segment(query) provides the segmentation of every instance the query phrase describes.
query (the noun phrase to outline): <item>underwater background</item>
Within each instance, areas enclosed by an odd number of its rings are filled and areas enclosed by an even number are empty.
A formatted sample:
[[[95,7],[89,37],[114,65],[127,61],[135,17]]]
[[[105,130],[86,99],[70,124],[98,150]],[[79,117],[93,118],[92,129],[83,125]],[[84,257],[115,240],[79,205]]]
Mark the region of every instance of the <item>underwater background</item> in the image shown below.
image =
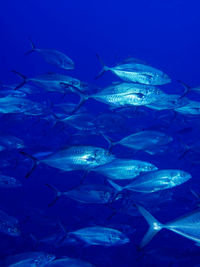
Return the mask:
[[[0,134],[18,137],[25,144],[19,149],[0,149],[0,173],[18,179],[22,185],[18,187],[0,187],[0,210],[18,219],[21,235],[16,237],[0,232],[0,252],[1,266],[9,266],[4,263],[9,256],[32,251],[40,251],[52,254],[58,258],[69,257],[82,260],[97,267],[162,266],[200,266],[200,249],[193,241],[164,229],[144,248],[138,247],[149,226],[134,205],[141,204],[163,224],[198,208],[200,193],[199,175],[200,167],[200,142],[200,105],[195,110],[195,115],[176,113],[172,109],[156,110],[143,106],[114,110],[104,103],[89,98],[82,106],[83,112],[91,113],[96,119],[95,130],[84,124],[85,117],[68,124],[57,122],[55,116],[9,112],[0,112]],[[0,31],[1,38],[0,47],[0,88],[5,91],[6,85],[12,84],[19,85],[23,80],[11,71],[14,70],[30,78],[46,73],[58,73],[71,76],[90,84],[91,93],[110,86],[114,82],[120,82],[119,78],[109,71],[102,75],[99,79],[95,79],[102,67],[96,54],[100,56],[106,65],[114,66],[125,59],[135,57],[168,74],[172,82],[158,87],[168,94],[182,95],[184,88],[180,80],[193,88],[200,85],[199,67],[200,57],[199,49],[200,45],[200,19],[199,15],[200,3],[196,0],[165,0],[115,1],[111,0],[89,1],[44,0],[12,1],[1,2]],[[125,198],[120,196],[112,205],[80,203],[70,198],[62,196],[53,205],[49,205],[54,198],[54,191],[47,184],[64,191],[80,186],[84,174],[83,170],[63,171],[42,163],[37,165],[33,172],[26,178],[32,163],[29,155],[50,151],[56,152],[64,148],[75,146],[88,146],[108,148],[108,144],[102,133],[108,135],[112,140],[117,141],[131,134],[147,129],[164,132],[173,138],[172,142],[163,146],[161,150],[149,154],[142,150],[137,151],[117,143],[112,149],[112,154],[121,159],[131,159],[150,162],[160,169],[177,169],[190,173],[192,178],[182,185],[152,193],[125,192]],[[130,242],[118,246],[90,245],[68,240],[67,233],[86,227],[100,226],[117,229],[129,237]],[[28,99],[47,106],[56,113],[56,106],[67,103],[79,103],[79,94],[41,90],[37,85],[34,93],[28,94]],[[74,69],[65,70],[45,61],[39,53],[24,54],[31,49],[30,38],[37,48],[58,50],[72,59],[75,65]],[[92,170],[84,180],[84,184],[98,184],[112,188],[105,176]],[[185,96],[194,101],[200,101],[200,95],[192,90]],[[40,241],[47,237],[52,237],[52,240]]]

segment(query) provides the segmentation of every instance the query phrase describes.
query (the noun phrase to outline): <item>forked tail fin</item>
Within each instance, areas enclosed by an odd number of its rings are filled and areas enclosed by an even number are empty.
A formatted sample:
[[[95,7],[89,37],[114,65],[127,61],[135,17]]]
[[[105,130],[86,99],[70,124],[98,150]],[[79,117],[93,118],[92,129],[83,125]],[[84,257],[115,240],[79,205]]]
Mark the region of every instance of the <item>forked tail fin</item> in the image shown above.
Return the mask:
[[[188,94],[191,90],[191,87],[185,83],[179,80],[178,81],[184,88],[185,89],[183,93],[180,97],[181,98],[182,98]]]
[[[97,54],[96,53],[97,58],[100,62],[102,66],[102,68],[100,72],[99,73],[95,78],[96,79],[100,78],[108,69],[109,71],[109,69],[104,63],[100,56]]]
[[[25,177],[28,178],[29,178],[29,177],[35,169],[37,166],[39,162],[34,156],[30,155],[27,153],[23,151],[20,151],[20,155],[21,154],[31,159],[33,163],[31,168],[28,173],[27,173]]]
[[[36,51],[36,47],[32,40],[29,38],[30,43],[31,45],[31,49],[24,54],[27,55],[28,55],[35,51]]]
[[[141,248],[147,245],[158,232],[163,228],[163,224],[162,224],[156,219],[145,209],[141,206],[137,205],[135,205],[139,211],[143,216],[145,218],[149,225],[149,228],[147,232],[143,238],[140,244],[140,248]]]
[[[14,70],[12,70],[12,72],[20,77],[23,81],[17,86],[16,87],[14,90],[16,90],[22,87],[23,87],[23,86],[27,81],[27,77],[24,75]]]
[[[62,192],[61,192],[55,187],[49,184],[45,184],[46,186],[55,192],[55,196],[53,200],[48,204],[49,207],[53,206],[58,200],[61,196],[62,194]]]

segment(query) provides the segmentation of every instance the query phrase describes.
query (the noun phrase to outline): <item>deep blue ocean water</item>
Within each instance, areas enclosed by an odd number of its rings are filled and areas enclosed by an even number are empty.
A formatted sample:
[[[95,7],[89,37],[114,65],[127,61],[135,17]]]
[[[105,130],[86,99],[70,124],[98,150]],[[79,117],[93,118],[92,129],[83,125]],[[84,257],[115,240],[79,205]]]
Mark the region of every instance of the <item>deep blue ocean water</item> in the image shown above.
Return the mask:
[[[193,87],[200,85],[199,71],[200,53],[199,15],[200,3],[196,0],[161,0],[89,1],[44,0],[14,1],[3,1],[0,5],[0,84],[17,84],[22,81],[10,70],[16,70],[30,78],[48,72],[57,72],[75,77],[99,88],[103,88],[120,79],[108,72],[95,81],[95,77],[102,68],[95,54],[102,56],[105,63],[111,66],[129,57],[138,58],[163,71],[171,77],[172,83],[161,87],[170,94],[180,94],[184,88],[176,81],[181,80]],[[18,178],[24,186],[17,188],[0,188],[0,209],[12,216],[18,218],[23,235],[17,238],[0,233],[0,259],[19,253],[31,251],[43,251],[55,254],[57,258],[67,256],[84,260],[97,267],[162,266],[198,266],[200,262],[200,248],[191,241],[164,229],[142,250],[137,247],[147,229],[147,223],[132,205],[116,203],[115,207],[118,212],[110,218],[113,211],[107,205],[91,204],[82,204],[68,198],[61,198],[53,207],[47,207],[53,198],[53,193],[45,184],[51,184],[63,191],[80,184],[82,171],[63,172],[44,164],[39,164],[27,180],[25,176],[32,163],[16,150],[5,150],[0,153],[0,173]],[[90,99],[83,106],[92,114],[107,113],[100,123],[114,140],[118,140],[140,129],[147,128],[164,131],[175,138],[162,154],[150,155],[144,152],[137,152],[118,145],[111,151],[119,158],[137,159],[152,162],[161,169],[179,169],[189,172],[193,178],[186,183],[177,187],[162,191],[161,194],[137,195],[135,200],[144,206],[162,222],[167,222],[197,208],[198,200],[190,190],[200,193],[199,174],[200,155],[198,148],[200,133],[199,115],[191,116],[177,115],[174,119],[172,113],[168,111],[157,112],[141,107],[130,118],[128,112],[115,120],[106,119],[112,112],[107,105]],[[0,114],[1,132],[18,137],[24,141],[26,152],[30,154],[43,151],[55,151],[73,145],[89,145],[107,148],[107,143],[102,136],[92,134],[85,130],[79,131],[68,126],[63,129],[60,125],[53,127],[51,121],[45,120],[38,116],[33,116],[10,114]],[[130,243],[116,247],[90,246],[67,244],[62,247],[41,244],[37,240],[61,232],[59,221],[64,226],[67,232],[90,226],[99,225],[119,229],[130,237]],[[38,48],[60,50],[75,61],[75,70],[63,70],[47,63],[36,53],[24,55],[30,48],[30,37]],[[75,94],[63,95],[59,93],[43,91],[32,95],[30,99],[43,103],[48,100],[51,105],[69,102],[79,102],[79,97]],[[105,183],[104,178],[99,174],[92,172],[86,177],[86,183]],[[180,157],[186,146],[191,144],[197,147],[196,150],[188,152],[185,157]],[[200,96],[192,91],[188,97],[193,100],[200,101]]]

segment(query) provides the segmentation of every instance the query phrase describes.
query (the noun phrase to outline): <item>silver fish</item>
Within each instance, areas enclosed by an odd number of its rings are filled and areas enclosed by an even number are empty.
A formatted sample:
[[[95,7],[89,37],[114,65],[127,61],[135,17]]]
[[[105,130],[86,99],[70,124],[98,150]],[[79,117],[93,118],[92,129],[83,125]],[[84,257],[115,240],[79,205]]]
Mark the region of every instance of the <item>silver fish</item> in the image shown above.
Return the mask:
[[[0,210],[0,232],[11,236],[20,236],[21,233],[19,229],[19,221],[14,217],[10,216],[6,213],[4,211]]]
[[[176,186],[180,185],[186,182],[190,179],[192,178],[190,174],[186,172],[179,170],[171,169],[167,169],[165,170],[159,170],[147,173],[142,175],[138,177],[132,182],[124,187],[117,184],[110,180],[109,181],[110,184],[119,192],[125,189],[127,190],[140,192],[145,193],[150,193],[175,187]]]
[[[88,96],[88,98],[92,98],[97,100],[98,101],[102,102],[114,107],[139,106],[144,106],[153,102],[157,99],[159,99],[159,97],[162,93],[163,92],[159,89],[153,86],[145,85],[141,84],[123,83],[119,83],[117,84],[116,84],[106,88],[95,94]]]
[[[79,259],[72,258],[66,257],[65,257],[61,259],[57,259],[51,262],[44,266],[52,267],[50,266],[55,267],[67,267],[65,266],[70,267],[93,267],[95,266],[87,262],[83,261]]]
[[[129,238],[126,235],[119,231],[115,229],[98,226],[93,226],[95,227],[89,227],[80,229],[69,233],[69,237],[74,237],[79,240],[82,241],[88,245],[97,245],[109,247],[112,246],[117,246],[125,244],[129,242]]]
[[[88,89],[88,84],[84,83],[77,79],[70,76],[54,73],[50,73],[44,74],[34,78],[28,78],[22,74],[18,72],[13,70],[13,72],[23,79],[22,83],[15,87],[15,92],[17,88],[18,89],[22,90],[23,86],[27,84],[27,83],[30,84],[43,88],[47,91],[54,91],[62,93],[65,93],[70,91],[75,93],[79,93]]]
[[[161,223],[150,214],[147,210],[142,207],[137,205],[137,207],[140,212],[144,217],[145,218],[149,225],[149,229],[145,236],[144,237],[139,247],[143,247],[148,244],[151,240],[159,231],[163,229],[167,229],[176,233],[182,236],[194,241],[199,245],[200,243],[200,213],[199,209],[194,211],[174,220],[164,224]]]
[[[23,113],[29,115],[39,115],[43,114],[44,110],[44,107],[40,104],[36,102],[34,102],[25,98],[22,98],[10,96],[8,96],[0,98],[0,113]]]
[[[183,107],[188,104],[189,100],[185,97],[182,97],[179,95],[162,94],[157,100],[152,102],[152,103],[146,105],[148,108],[156,110],[167,110],[174,109],[172,110]]]
[[[100,60],[103,66],[103,68],[99,75],[97,77],[101,76],[105,71],[110,71],[120,78],[121,79],[127,82],[131,82],[144,84],[151,85],[161,85],[166,84],[171,82],[171,80],[169,76],[161,71],[146,64],[141,63],[134,59],[130,59],[130,60],[112,67],[105,66],[101,60]]]
[[[61,52],[56,50],[46,49],[42,49],[36,48],[36,47],[32,41],[31,42],[32,49],[25,54],[29,54],[33,52],[38,52],[44,59],[47,63],[55,65],[60,68],[67,70],[72,69],[74,69],[74,63],[71,58],[68,57],[68,56]]]
[[[115,160],[109,163],[102,166],[100,166],[94,169],[95,172],[98,172],[106,176],[110,179],[115,180],[121,180],[132,179],[140,175],[145,172],[154,171],[158,169],[155,165],[151,164],[151,163],[138,160],[119,159],[115,159]]]
[[[63,192],[59,191],[56,187],[48,184],[46,184],[49,188],[53,190],[55,194],[55,198],[53,200],[49,205],[50,206],[54,205],[59,198],[63,196],[74,200],[82,203],[95,204],[104,204],[109,203],[113,201],[116,195],[114,190],[111,190],[111,188],[107,186],[99,185],[91,184],[93,185],[83,185],[73,189]]]
[[[7,135],[2,133],[0,133],[0,145],[2,149],[0,150],[11,149],[19,149],[24,148],[24,144],[22,140],[14,136]]]
[[[16,267],[41,266],[41,267],[44,266],[55,259],[55,255],[46,253],[47,252],[27,252],[19,254],[7,257],[6,261],[5,259],[6,266],[11,267]]]
[[[120,140],[115,142],[111,141],[109,137],[103,134],[102,134],[104,138],[108,141],[109,145],[109,149],[113,146],[117,144],[131,148],[137,150],[142,150],[146,152],[151,154],[151,149],[159,147],[157,146],[162,146],[172,142],[173,138],[165,133],[157,131],[144,130],[130,135]]]
[[[188,103],[181,107],[176,108],[175,111],[177,111],[179,113],[186,115],[200,115],[200,102],[198,101],[196,101],[188,100]]]
[[[57,152],[40,161],[52,167],[60,169],[64,171],[81,170],[89,170],[101,165],[105,164],[113,160],[114,160],[114,156],[104,149],[99,147],[87,146],[73,146],[66,149]]]

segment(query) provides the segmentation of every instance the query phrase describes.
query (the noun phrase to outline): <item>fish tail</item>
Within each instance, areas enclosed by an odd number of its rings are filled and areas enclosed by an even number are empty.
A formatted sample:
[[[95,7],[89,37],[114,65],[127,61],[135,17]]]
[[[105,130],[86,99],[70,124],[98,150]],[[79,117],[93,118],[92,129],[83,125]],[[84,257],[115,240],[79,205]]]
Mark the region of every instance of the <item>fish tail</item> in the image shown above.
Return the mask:
[[[23,151],[20,151],[20,155],[21,154],[31,159],[33,163],[31,168],[27,174],[25,176],[26,178],[30,178],[29,177],[35,169],[37,166],[39,162],[38,161],[34,156],[30,155],[27,153]]]
[[[36,47],[32,40],[29,38],[30,43],[31,45],[31,49],[24,54],[27,55],[28,55],[34,52],[35,50],[36,52]]]
[[[179,80],[178,81],[184,88],[185,89],[183,93],[183,94],[179,97],[182,98],[188,94],[191,90],[192,88],[190,86],[183,82]]]
[[[108,179],[108,181],[113,188],[118,192],[122,191],[122,190],[125,188],[115,183],[111,180]]]
[[[147,245],[158,232],[163,228],[163,224],[162,224],[156,219],[145,209],[141,206],[137,205],[136,206],[139,211],[143,216],[145,218],[149,225],[149,228],[147,232],[143,238],[140,244],[140,248],[142,248]]]
[[[15,90],[16,90],[22,87],[27,81],[27,77],[24,75],[14,70],[12,70],[13,73],[17,75],[21,78],[22,78],[23,81],[16,87],[15,86]]]
[[[113,142],[110,137],[109,137],[103,133],[101,132],[99,132],[102,137],[108,142],[108,150],[109,152],[112,148],[116,143],[117,142]]]
[[[54,199],[48,204],[49,207],[53,206],[61,196],[62,194],[57,188],[49,184],[45,184],[47,187],[54,191],[55,195]]]
[[[96,79],[100,78],[108,69],[109,71],[109,69],[104,63],[100,56],[97,54],[96,53],[97,58],[100,62],[102,66],[102,68],[100,72],[99,73],[95,78]]]
[[[79,102],[70,115],[74,115],[82,106],[87,100],[89,98],[87,97],[83,94],[80,94],[80,101]]]

